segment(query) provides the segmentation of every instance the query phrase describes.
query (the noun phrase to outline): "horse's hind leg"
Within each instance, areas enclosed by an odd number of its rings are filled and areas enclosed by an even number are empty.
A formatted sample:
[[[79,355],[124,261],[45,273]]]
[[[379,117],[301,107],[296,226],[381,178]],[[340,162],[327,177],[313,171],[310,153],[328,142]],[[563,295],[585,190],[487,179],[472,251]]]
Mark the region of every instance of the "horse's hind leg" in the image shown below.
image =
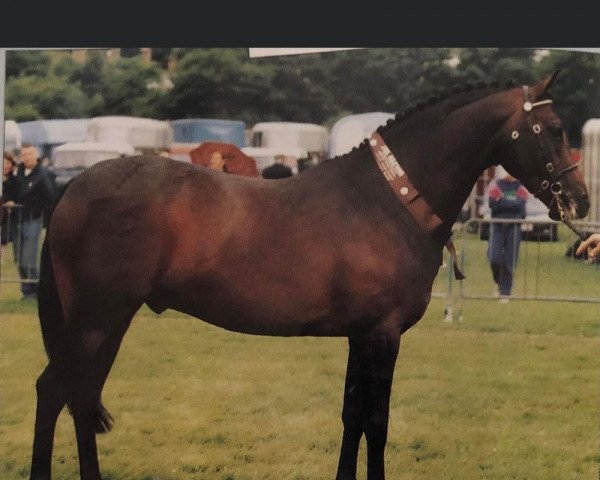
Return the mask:
[[[112,366],[124,335],[134,314],[140,306],[141,302],[131,306],[117,308],[97,305],[93,309],[89,303],[83,308],[75,308],[76,315],[72,319],[65,336],[70,347],[69,354],[71,365],[68,381],[68,404],[74,420],[78,449],[81,480],[101,480],[99,468],[96,439],[96,434],[110,431],[112,419],[101,403],[101,392],[109,372]]]
[[[54,433],[57,419],[66,402],[66,397],[58,382],[53,363],[51,361],[36,382],[37,398],[34,444],[33,449],[31,473],[30,480],[49,480],[51,477],[51,462],[53,446]]]
[[[394,368],[400,341],[400,334],[394,329],[381,328],[362,336],[350,338],[350,349],[346,379],[342,418],[344,427],[341,450],[336,480],[355,480],[356,476],[358,450],[361,437],[365,433],[367,444],[367,480],[381,480],[385,479],[384,468],[384,452],[387,439],[387,432],[389,413],[389,401]]]

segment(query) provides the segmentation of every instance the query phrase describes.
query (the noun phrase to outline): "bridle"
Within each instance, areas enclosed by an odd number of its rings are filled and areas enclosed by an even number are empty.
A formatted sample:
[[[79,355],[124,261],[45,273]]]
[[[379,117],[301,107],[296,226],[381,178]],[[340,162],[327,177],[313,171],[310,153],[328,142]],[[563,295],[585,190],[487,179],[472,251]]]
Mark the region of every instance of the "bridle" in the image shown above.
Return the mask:
[[[533,195],[539,198],[539,195],[549,189],[552,195],[552,202],[556,203],[561,219],[568,227],[581,237],[582,235],[570,222],[562,199],[563,187],[560,180],[564,175],[577,168],[578,164],[573,164],[560,169],[550,161],[545,164],[547,175],[540,183],[538,190]],[[550,148],[540,135],[542,130],[540,124],[535,122],[534,108],[553,104],[553,99],[548,99],[535,102],[531,102],[529,94],[529,86],[523,85],[523,109],[525,113],[524,117],[535,138],[536,142],[540,148],[542,157],[547,159],[551,157]],[[520,136],[518,129],[512,130],[511,137],[514,143]]]

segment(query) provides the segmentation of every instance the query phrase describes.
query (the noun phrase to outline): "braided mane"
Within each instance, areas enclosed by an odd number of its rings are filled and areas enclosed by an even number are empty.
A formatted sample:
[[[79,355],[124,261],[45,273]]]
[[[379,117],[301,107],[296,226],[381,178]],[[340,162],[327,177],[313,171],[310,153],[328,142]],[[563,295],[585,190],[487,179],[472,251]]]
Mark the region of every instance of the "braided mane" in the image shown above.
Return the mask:
[[[376,131],[381,134],[411,118],[414,114],[422,111],[428,108],[439,104],[455,96],[477,90],[492,89],[500,89],[500,82],[496,81],[489,83],[480,81],[476,83],[466,82],[463,87],[456,85],[449,89],[443,90],[436,95],[431,97],[426,101],[419,101],[414,106],[407,108],[401,112],[397,113],[393,119],[389,119],[386,124],[378,127]],[[352,148],[352,152],[364,148],[368,146],[369,139],[365,138],[359,145]],[[514,88],[518,83],[514,80],[510,80],[505,83],[504,89]]]

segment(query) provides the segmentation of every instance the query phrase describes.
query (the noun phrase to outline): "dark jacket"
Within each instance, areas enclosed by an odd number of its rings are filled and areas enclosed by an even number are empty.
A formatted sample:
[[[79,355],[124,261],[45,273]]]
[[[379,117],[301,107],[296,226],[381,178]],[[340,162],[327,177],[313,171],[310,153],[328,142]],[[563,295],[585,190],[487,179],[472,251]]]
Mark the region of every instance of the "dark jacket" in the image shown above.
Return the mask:
[[[17,194],[15,202],[23,205],[23,218],[40,218],[44,210],[48,207],[52,206],[56,196],[56,188],[54,184],[53,179],[47,169],[39,164],[34,167],[29,175],[25,177],[25,168],[23,164],[20,164],[17,170],[16,178],[17,182]]]
[[[10,213],[6,208],[0,208],[0,244],[4,245],[12,241],[15,237],[18,215],[11,209]],[[6,180],[3,180],[2,197],[2,204],[3,204],[9,201],[16,201],[17,194],[18,192],[16,176],[11,173],[8,176]]]
[[[288,166],[278,163],[269,166],[262,170],[262,177],[266,179],[278,179],[285,178],[293,176],[293,172]]]
[[[2,203],[5,203],[9,201],[16,201],[18,191],[17,180],[15,175],[11,172],[7,177],[7,179],[3,180],[2,197]]]

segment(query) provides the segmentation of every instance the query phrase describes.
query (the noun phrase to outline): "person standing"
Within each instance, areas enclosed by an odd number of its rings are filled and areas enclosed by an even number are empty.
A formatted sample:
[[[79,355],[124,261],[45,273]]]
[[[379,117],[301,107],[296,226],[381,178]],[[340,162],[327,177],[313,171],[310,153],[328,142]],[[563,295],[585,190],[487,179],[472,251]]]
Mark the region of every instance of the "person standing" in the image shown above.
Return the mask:
[[[262,177],[265,179],[279,179],[286,178],[294,176],[293,175],[292,169],[284,164],[285,156],[281,155],[277,155],[275,158],[275,163],[274,163],[262,170]]]
[[[21,280],[21,289],[24,299],[30,298],[37,299],[38,286],[37,281],[39,276],[38,261],[38,253],[39,243],[42,227],[42,219],[44,210],[52,205],[56,196],[56,190],[49,172],[38,160],[39,156],[38,150],[34,145],[24,144],[21,149],[20,156],[21,162],[17,169],[16,178],[16,192],[15,202],[21,205],[20,212],[20,220],[13,243],[13,251],[15,260]]]
[[[8,151],[4,151],[3,156],[3,177],[2,200],[2,211],[0,212],[1,220],[0,226],[1,230],[0,235],[0,244],[4,246],[12,241],[14,237],[16,222],[16,213],[12,211],[15,206],[16,188],[16,177],[15,175],[16,163],[12,154]]]
[[[491,221],[489,243],[487,252],[494,281],[497,285],[501,303],[508,302],[512,291],[514,271],[517,263],[521,239],[521,223],[495,223]],[[523,219],[526,215],[526,203],[529,193],[521,183],[499,165],[496,169],[495,179],[491,183],[488,190],[489,205],[492,219]]]

